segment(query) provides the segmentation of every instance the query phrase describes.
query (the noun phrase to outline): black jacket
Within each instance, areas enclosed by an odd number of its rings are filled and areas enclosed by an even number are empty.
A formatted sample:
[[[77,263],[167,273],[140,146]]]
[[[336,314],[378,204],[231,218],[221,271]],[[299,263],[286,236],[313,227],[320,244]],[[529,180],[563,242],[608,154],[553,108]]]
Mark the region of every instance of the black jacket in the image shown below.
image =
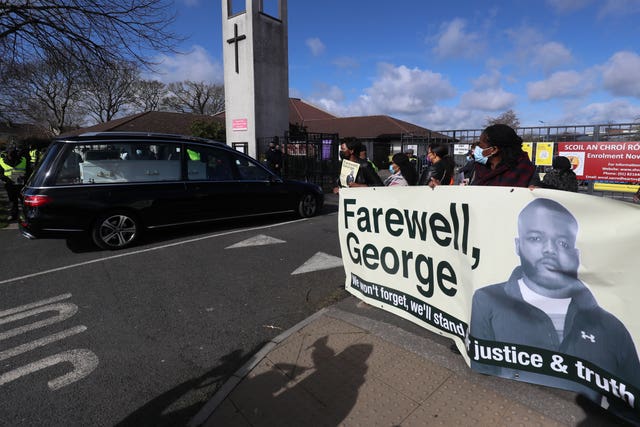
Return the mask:
[[[591,364],[601,373],[614,375],[629,386],[640,387],[640,364],[633,340],[623,323],[613,315],[600,307],[591,293],[584,285],[574,293],[566,315],[563,338],[560,342],[551,319],[544,312],[523,300],[518,282],[522,277],[521,267],[517,267],[506,282],[477,289],[473,296],[470,330],[472,343],[474,338],[496,342],[496,347],[504,347],[505,343],[534,347],[572,356]],[[577,369],[570,365],[568,374],[551,376],[519,369],[517,365],[507,367],[493,366],[471,360],[471,365],[474,370],[503,377],[577,391],[597,400],[600,395],[594,380],[590,388],[568,379],[576,376],[570,374]],[[625,413],[630,409],[622,401],[609,397],[609,402]]]
[[[423,171],[419,178],[418,185],[428,185],[432,178],[434,178],[440,182],[440,185],[448,185],[450,184],[454,173],[455,165],[452,158],[450,156],[446,156],[436,163],[431,164],[428,168]]]
[[[357,159],[356,162],[360,165],[356,176],[354,182],[361,184],[365,184],[370,187],[377,186],[384,186],[384,185],[380,177],[373,169],[367,160]],[[337,186],[341,188],[340,177],[336,181]]]

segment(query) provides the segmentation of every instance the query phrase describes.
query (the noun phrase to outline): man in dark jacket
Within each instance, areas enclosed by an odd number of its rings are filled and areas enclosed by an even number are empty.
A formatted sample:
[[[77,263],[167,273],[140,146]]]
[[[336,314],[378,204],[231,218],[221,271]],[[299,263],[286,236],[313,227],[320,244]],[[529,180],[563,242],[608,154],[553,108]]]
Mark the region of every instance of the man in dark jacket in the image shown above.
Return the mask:
[[[358,164],[359,166],[355,177],[348,179],[347,187],[361,187],[382,186],[384,185],[379,175],[373,170],[368,161],[360,158],[360,153],[363,149],[362,143],[356,140],[348,140],[341,143],[341,148],[340,155],[343,160],[347,160]],[[344,185],[342,184],[339,177],[332,192],[336,194],[339,192],[339,188]]]
[[[585,284],[578,279],[579,251],[575,246],[578,227],[577,221],[570,212],[557,202],[547,199],[536,199],[523,209],[518,218],[518,236],[515,240],[517,253],[522,264],[514,270],[508,281],[478,289],[473,296],[470,332],[471,367],[479,372],[577,391],[600,403],[601,397],[606,395],[609,405],[620,414],[629,413],[637,396],[632,390],[640,387],[640,365],[633,340],[623,323],[612,314],[601,308]],[[540,354],[540,362],[534,363],[533,358],[507,362],[507,354],[514,350]]]
[[[277,143],[272,142],[269,144],[269,148],[265,154],[265,158],[268,166],[273,172],[280,176],[282,172],[282,167],[283,155]]]

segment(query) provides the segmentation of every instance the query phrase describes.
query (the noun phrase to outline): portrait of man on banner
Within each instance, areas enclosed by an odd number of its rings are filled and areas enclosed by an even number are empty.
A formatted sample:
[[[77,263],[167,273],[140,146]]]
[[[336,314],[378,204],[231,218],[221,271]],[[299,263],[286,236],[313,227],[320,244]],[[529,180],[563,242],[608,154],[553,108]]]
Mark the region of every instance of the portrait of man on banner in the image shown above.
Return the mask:
[[[527,204],[519,213],[515,241],[515,251],[521,262],[505,282],[478,288],[473,295],[468,346],[472,369],[483,373],[575,391],[627,418],[638,419],[638,407],[640,380],[640,363],[632,337],[625,326],[616,316],[602,308],[584,282],[579,279],[580,251],[576,246],[579,224],[570,211],[553,199],[538,198]]]

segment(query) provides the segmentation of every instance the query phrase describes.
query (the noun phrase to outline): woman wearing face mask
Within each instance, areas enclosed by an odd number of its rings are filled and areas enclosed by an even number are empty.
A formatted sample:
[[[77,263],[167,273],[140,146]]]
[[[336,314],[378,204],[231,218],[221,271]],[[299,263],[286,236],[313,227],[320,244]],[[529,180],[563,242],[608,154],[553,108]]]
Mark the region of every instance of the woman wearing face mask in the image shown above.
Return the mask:
[[[408,156],[402,153],[397,153],[392,157],[392,161],[389,168],[391,174],[384,182],[384,186],[401,186],[416,185],[417,173]]]
[[[471,185],[497,186],[527,187],[536,169],[527,155],[521,148],[522,140],[511,127],[503,124],[497,124],[487,127],[482,133],[478,144],[474,150],[475,163],[473,176],[471,180]]]
[[[428,148],[427,157],[431,164],[420,176],[419,185],[427,185],[432,188],[438,185],[447,185],[451,184],[455,167],[455,163],[453,159],[449,154],[449,149],[446,144],[438,143],[431,143]]]

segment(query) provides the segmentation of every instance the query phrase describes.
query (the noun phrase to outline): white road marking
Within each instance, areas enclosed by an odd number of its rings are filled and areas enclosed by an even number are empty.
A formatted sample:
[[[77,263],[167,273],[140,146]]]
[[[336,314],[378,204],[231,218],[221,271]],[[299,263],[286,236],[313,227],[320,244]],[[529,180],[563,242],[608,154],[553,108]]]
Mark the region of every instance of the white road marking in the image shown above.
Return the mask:
[[[49,312],[58,312],[48,318],[14,328],[0,333],[0,341],[8,338],[17,336],[39,328],[63,321],[75,315],[78,311],[78,306],[69,302],[59,302],[71,297],[70,292],[50,298],[27,304],[0,312],[0,325],[21,321],[30,317]],[[48,382],[48,386],[52,391],[61,388],[89,375],[98,366],[98,358],[91,350],[81,349],[76,349],[53,355],[17,368],[0,375],[0,386],[36,371],[64,362],[69,362],[74,366],[72,371]],[[4,350],[0,352],[0,361],[8,359],[86,331],[86,326],[80,325]]]
[[[286,243],[286,241],[275,238],[261,234],[254,237],[250,238],[229,246],[224,249],[229,249],[245,247],[259,246]]]
[[[56,354],[28,364],[0,375],[0,386],[17,379],[23,376],[54,365],[65,362],[70,362],[73,366],[73,370],[68,373],[49,381],[48,386],[51,391],[56,390],[88,376],[98,365],[98,358],[92,351],[85,349],[75,349]]]
[[[39,307],[2,318],[0,318],[0,325],[12,322],[43,313],[51,311],[57,311],[58,314],[47,319],[35,322],[25,325],[0,333],[0,341],[29,331],[60,322],[71,317],[77,313],[78,309],[77,305],[70,303],[58,303],[45,306]]]
[[[38,301],[37,302],[24,305],[10,309],[2,311],[0,311],[0,318],[6,316],[33,308],[70,298],[73,294],[67,293],[68,294],[63,294],[50,298]]]
[[[25,344],[20,345],[0,352],[0,361],[8,359],[39,347],[42,347],[53,342],[61,340],[70,336],[78,334],[88,329],[85,325],[80,325],[58,333],[52,334]]]
[[[301,266],[290,274],[293,275],[311,272],[315,271],[335,268],[343,266],[343,262],[341,258],[329,255],[325,253],[321,252],[317,252]]]
[[[149,252],[200,241],[218,237],[256,230],[272,228],[291,224],[303,221],[308,221],[308,219],[300,219],[272,225],[256,227],[251,228],[220,233],[168,244],[140,250],[128,252],[69,265],[17,277],[1,280],[0,285],[14,282],[52,273],[66,270],[115,259]]]

